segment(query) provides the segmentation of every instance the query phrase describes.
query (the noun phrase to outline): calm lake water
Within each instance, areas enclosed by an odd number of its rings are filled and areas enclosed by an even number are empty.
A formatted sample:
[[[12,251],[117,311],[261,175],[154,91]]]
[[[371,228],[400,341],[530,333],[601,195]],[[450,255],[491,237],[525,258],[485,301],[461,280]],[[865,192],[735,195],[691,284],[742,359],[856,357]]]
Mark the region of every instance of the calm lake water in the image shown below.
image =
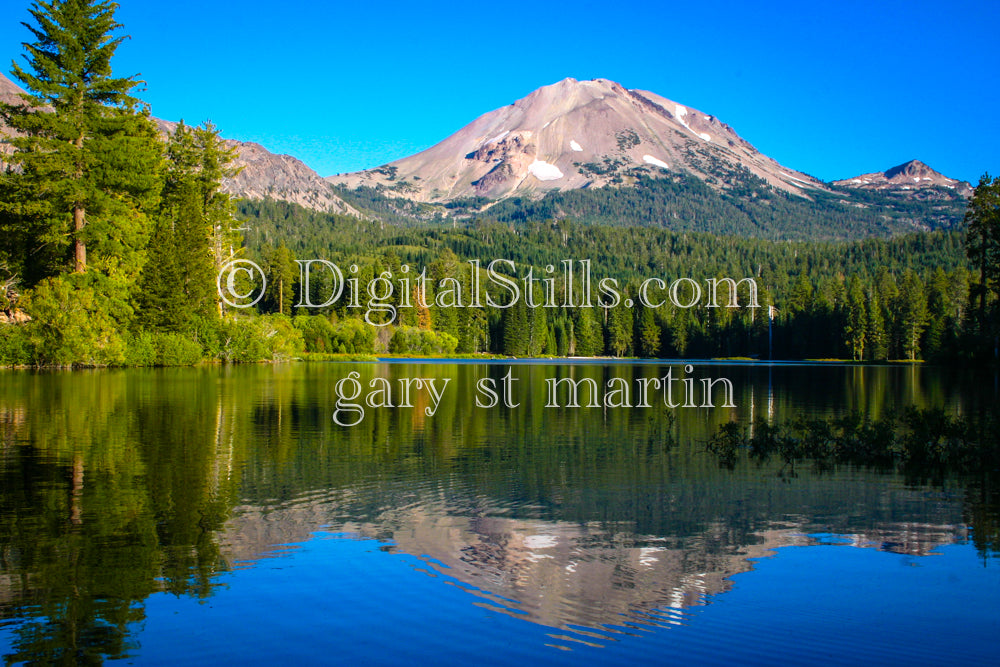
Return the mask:
[[[138,664],[494,664],[777,663],[996,664],[1000,619],[1000,475],[996,469],[832,464],[802,458],[757,458],[742,449],[725,461],[711,442],[725,424],[736,421],[746,433],[799,418],[825,424],[856,413],[877,421],[911,406],[937,409],[976,426],[998,414],[997,377],[938,368],[689,363],[647,364],[459,363],[309,364],[183,369],[0,373],[0,654],[13,663],[97,662],[119,658]],[[730,408],[716,383],[715,407],[663,407],[662,392],[650,391],[650,407],[547,407],[546,380],[591,378],[600,390],[620,389],[608,402],[636,404],[642,378],[663,378],[669,369],[674,402],[704,402],[702,379],[727,378],[734,389]],[[340,426],[333,420],[352,421],[349,377],[358,378],[363,400],[378,387],[357,426]],[[476,384],[488,377],[499,395],[507,376],[512,390],[507,406],[479,407],[489,398]],[[994,438],[995,430],[972,426],[973,437]]]

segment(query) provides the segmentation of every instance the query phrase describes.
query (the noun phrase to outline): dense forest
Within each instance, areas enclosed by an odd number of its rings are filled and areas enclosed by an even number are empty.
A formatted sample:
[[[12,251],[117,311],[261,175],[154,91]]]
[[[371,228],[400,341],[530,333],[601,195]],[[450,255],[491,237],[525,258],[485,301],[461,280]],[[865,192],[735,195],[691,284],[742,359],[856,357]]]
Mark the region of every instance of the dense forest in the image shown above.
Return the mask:
[[[463,224],[431,223],[420,226],[387,226],[378,221],[323,215],[281,202],[244,202],[239,210],[250,222],[245,236],[248,252],[266,263],[279,249],[290,259],[324,258],[343,266],[359,264],[363,283],[386,271],[398,277],[403,264],[417,271],[426,266],[433,285],[452,277],[468,292],[473,281],[471,260],[480,260],[480,269],[494,258],[511,259],[519,269],[511,273],[524,277],[528,267],[560,266],[564,260],[591,260],[594,275],[617,279],[624,296],[635,297],[641,282],[653,277],[664,279],[753,278],[758,284],[760,309],[694,307],[630,308],[543,308],[477,309],[436,307],[434,294],[427,295],[430,329],[456,339],[458,352],[492,352],[511,355],[595,355],[661,357],[752,356],[762,358],[836,358],[861,360],[970,358],[990,352],[989,328],[997,317],[991,299],[969,305],[980,284],[963,232],[927,232],[846,242],[781,242],[641,227],[602,226],[566,220],[515,224],[481,220]],[[359,352],[333,333],[343,322],[362,317],[363,308],[348,308],[345,300],[325,310],[332,321],[328,336],[306,340],[315,349]],[[397,325],[416,326],[417,315],[401,308]],[[263,301],[264,311],[276,309],[274,298]],[[297,280],[297,266],[285,268],[292,281]],[[977,201],[991,188],[987,180]],[[396,293],[395,306],[405,297]]]
[[[550,191],[539,198],[513,197],[494,202],[481,197],[451,201],[443,204],[414,202],[393,196],[392,188],[362,186],[354,189],[338,186],[337,193],[357,208],[397,225],[453,220],[460,222],[478,219],[517,224],[567,218],[596,225],[619,226],[645,226],[678,231],[697,231],[774,240],[849,240],[911,232],[961,229],[966,199],[944,187],[925,188],[919,193],[912,191],[869,191],[834,186],[811,192],[809,197],[795,196],[771,187],[763,180],[747,172],[716,169],[718,176],[706,182],[685,173],[652,176],[645,167],[632,167],[619,180],[621,186]]]
[[[937,359],[976,361],[994,358],[998,327],[1000,227],[1000,181],[984,176],[969,204],[943,194],[926,202],[854,193],[865,205],[844,206],[836,192],[810,201],[781,194],[748,176],[728,184],[724,197],[694,178],[652,179],[633,173],[631,187],[550,193],[539,200],[511,199],[485,208],[482,201],[453,202],[447,215],[431,206],[394,200],[377,191],[342,191],[367,217],[329,215],[276,201],[235,201],[221,189],[234,159],[211,124],[190,128],[181,122],[170,136],[159,136],[146,106],[133,95],[137,80],[112,76],[111,60],[121,40],[111,4],[56,3],[33,11],[35,41],[26,45],[26,67],[15,64],[12,74],[29,92],[25,103],[0,106],[12,153],[0,180],[0,365],[162,365],[290,359],[305,354],[479,354],[575,356],[834,358],[862,361]],[[252,308],[231,307],[220,300],[223,269],[238,258],[261,265],[269,286]],[[333,261],[361,288],[358,297],[329,300],[335,275],[319,266],[307,274],[296,260]],[[723,277],[741,281],[740,303],[699,301],[693,291]],[[648,280],[682,281],[691,294],[652,306],[640,296]],[[506,287],[484,271],[496,259],[499,273],[520,285],[522,298],[501,307]],[[555,280],[566,262],[591,264],[593,282]],[[601,279],[613,281],[618,299],[603,300]],[[469,300],[477,284],[483,287],[484,300]],[[245,276],[230,289],[251,290]]]

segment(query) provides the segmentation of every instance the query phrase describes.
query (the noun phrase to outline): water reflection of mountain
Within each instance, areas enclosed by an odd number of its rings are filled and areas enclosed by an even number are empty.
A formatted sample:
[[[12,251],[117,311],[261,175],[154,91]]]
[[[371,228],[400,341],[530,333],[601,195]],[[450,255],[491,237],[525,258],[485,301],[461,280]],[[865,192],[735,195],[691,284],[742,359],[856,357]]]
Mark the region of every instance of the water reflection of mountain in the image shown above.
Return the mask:
[[[852,546],[923,556],[940,546],[967,540],[958,500],[929,499],[923,491],[888,486],[860,493],[861,505],[847,500],[872,480],[840,478],[845,506],[829,500],[812,515],[790,512],[751,518],[748,532],[733,528],[739,517],[725,514],[727,507],[717,506],[718,516],[689,533],[642,534],[633,532],[631,522],[576,522],[515,517],[516,508],[483,498],[456,498],[429,492],[430,499],[395,506],[391,504],[365,518],[365,490],[309,497],[275,507],[243,506],[236,509],[222,536],[222,554],[235,565],[251,566],[259,558],[283,553],[320,532],[382,540],[386,551],[409,554],[423,561],[422,572],[460,586],[479,599],[472,603],[551,627],[564,629],[685,622],[686,610],[730,589],[733,575],[752,569],[752,559],[771,556],[776,548],[816,543],[810,534],[834,532]],[[778,493],[777,506],[809,493],[807,483]],[[474,508],[476,513],[455,513],[454,507]]]
[[[750,366],[724,370],[742,390],[737,410],[547,410],[542,392],[526,391],[517,410],[481,410],[466,393],[450,392],[433,418],[409,409],[375,411],[360,426],[346,430],[332,423],[332,384],[354,366],[311,364],[292,366],[9,374],[0,385],[0,629],[13,628],[10,659],[45,662],[69,654],[79,662],[131,655],[149,596],[161,591],[203,599],[214,596],[226,571],[306,541],[315,531],[342,532],[382,540],[386,549],[424,560],[423,570],[479,596],[472,601],[556,627],[681,620],[684,610],[728,589],[730,578],[776,547],[807,542],[805,534],[823,531],[848,536],[856,545],[922,555],[940,544],[965,539],[968,524],[981,554],[997,553],[998,500],[990,468],[938,467],[930,476],[869,473],[865,464],[784,463],[779,456],[723,469],[706,448],[713,433],[736,417],[742,424],[757,414],[780,420],[799,413],[821,421],[854,407],[871,416],[898,405],[943,405],[960,414],[989,413],[975,381],[967,386],[929,369],[775,368],[773,393],[769,370]],[[578,378],[637,377],[658,373],[657,366],[529,366],[515,368],[524,388],[539,388],[553,372]],[[480,373],[500,374],[504,366],[438,364],[429,366],[359,365],[362,375],[451,377],[455,387],[471,387]]]

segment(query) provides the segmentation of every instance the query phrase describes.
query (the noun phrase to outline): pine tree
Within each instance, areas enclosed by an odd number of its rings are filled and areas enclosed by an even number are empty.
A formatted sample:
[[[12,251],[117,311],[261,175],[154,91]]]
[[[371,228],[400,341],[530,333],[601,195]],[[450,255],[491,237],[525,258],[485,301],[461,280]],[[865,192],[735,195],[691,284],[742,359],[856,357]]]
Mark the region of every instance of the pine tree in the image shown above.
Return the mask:
[[[527,308],[528,330],[528,339],[526,349],[526,354],[533,357],[541,355],[547,348],[549,343],[548,310],[543,307]]]
[[[879,318],[884,333],[885,359],[898,358],[902,355],[901,330],[899,324],[897,305],[899,292],[895,277],[884,267],[880,267],[876,279],[876,294],[873,298],[873,303],[876,299],[881,306]]]
[[[983,174],[969,202],[965,217],[967,229],[966,249],[969,257],[979,274],[978,284],[974,288],[974,295],[978,302],[978,311],[980,326],[985,326],[986,306],[988,294],[993,292],[1000,296],[1000,177],[992,178],[987,174]]]
[[[796,314],[809,311],[813,305],[813,285],[805,272],[799,274],[788,298],[788,309],[791,314]]]
[[[298,275],[298,266],[292,253],[282,242],[278,247],[269,246],[263,249],[264,261],[266,265],[265,270],[267,277],[267,295],[262,303],[265,311],[290,315],[294,304],[295,285]]]
[[[661,343],[661,330],[656,321],[653,309],[642,307],[639,319],[639,352],[640,356],[651,358],[657,356],[659,352]]]
[[[601,354],[603,340],[600,322],[595,318],[591,308],[581,308],[576,309],[573,322],[573,331],[575,339],[574,352],[575,356],[593,356]]]
[[[525,356],[529,354],[529,343],[531,335],[528,308],[520,298],[510,307],[503,310],[502,320],[503,354],[518,356]]]
[[[614,356],[619,357],[631,352],[633,337],[633,315],[631,310],[622,304],[608,312],[608,349]]]
[[[106,274],[134,278],[142,266],[150,226],[144,214],[155,206],[160,184],[159,168],[160,146],[147,110],[131,93],[141,83],[134,78],[117,78],[112,75],[111,58],[125,37],[113,35],[121,26],[113,20],[117,4],[103,0],[55,0],[37,2],[29,10],[37,25],[25,24],[36,40],[25,44],[27,67],[14,63],[12,73],[29,92],[23,105],[4,105],[0,110],[3,120],[21,135],[10,140],[16,151],[13,160],[20,168],[17,185],[6,189],[5,198],[15,193],[21,202],[4,201],[6,210],[16,210],[20,228],[30,233],[25,243],[32,248],[47,247],[49,264],[26,267],[26,273],[36,279],[59,272],[65,259],[70,259],[73,272],[83,273],[91,263]]]
[[[950,297],[949,299],[950,284],[947,276],[942,268],[938,267],[933,276],[930,283],[927,301],[928,315],[928,324],[924,348],[927,356],[935,356],[941,353],[949,323]]]
[[[846,298],[846,321],[844,331],[847,344],[852,354],[852,359],[856,361],[864,359],[864,353],[869,331],[869,324],[863,289],[860,280],[852,277],[849,282]]]
[[[912,270],[906,269],[900,283],[896,311],[902,339],[903,351],[910,360],[915,360],[920,353],[920,337],[928,320],[927,302],[921,280]]]
[[[221,142],[209,127],[190,129],[181,121],[170,136],[167,148],[168,161],[160,209],[151,244],[152,255],[143,275],[140,297],[143,323],[150,327],[183,330],[194,316],[213,317],[218,313],[218,296],[215,289],[217,229],[235,227],[225,200],[230,198],[220,191],[219,177],[206,177],[206,172],[218,169],[217,147]]]
[[[872,360],[887,360],[889,355],[889,342],[885,326],[884,311],[876,295],[872,295],[867,303],[867,318],[868,322],[867,333],[869,355],[868,358]]]
[[[209,120],[194,129],[194,136],[199,155],[197,178],[200,189],[205,223],[209,230],[211,241],[211,253],[214,263],[215,275],[236,253],[243,242],[234,199],[222,187],[223,180],[236,177],[242,169],[234,167],[233,163],[238,155],[235,148],[227,148],[216,127]]]
[[[427,304],[431,307],[433,327],[436,331],[445,332],[461,338],[463,333],[459,323],[463,308],[436,306],[434,300],[435,294],[433,288],[439,285],[441,280],[447,278],[457,279],[461,285],[463,299],[467,298],[469,282],[460,267],[458,257],[449,248],[445,248],[429,266],[427,286]]]

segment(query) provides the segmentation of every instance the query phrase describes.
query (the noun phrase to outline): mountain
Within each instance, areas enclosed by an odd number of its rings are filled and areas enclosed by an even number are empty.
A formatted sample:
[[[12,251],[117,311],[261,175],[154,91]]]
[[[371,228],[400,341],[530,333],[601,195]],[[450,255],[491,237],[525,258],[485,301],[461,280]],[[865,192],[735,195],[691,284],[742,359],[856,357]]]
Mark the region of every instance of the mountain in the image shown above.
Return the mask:
[[[361,215],[355,208],[338,197],[326,181],[301,161],[289,155],[272,154],[258,143],[224,140],[227,147],[236,149],[238,156],[233,165],[242,169],[234,178],[223,180],[223,190],[237,197],[253,200],[269,199],[297,204],[305,208],[323,212],[357,216]],[[173,131],[178,123],[155,119],[160,132],[165,135]]]
[[[11,104],[20,101],[20,97],[19,96],[22,91],[15,83],[1,73],[0,74],[0,102]]]
[[[226,140],[226,146],[236,148],[239,155],[234,164],[243,169],[236,177],[223,182],[223,190],[238,197],[254,200],[271,199],[293,203],[317,211],[359,216],[358,211],[338,197],[329,184],[303,163],[294,157],[270,153],[261,145],[255,143]],[[0,101],[7,103],[19,102],[22,90],[13,82],[0,73]],[[166,134],[175,127],[176,123],[154,118],[161,133]],[[3,141],[0,145],[0,153],[8,155],[11,151],[9,144]],[[0,124],[0,136],[7,136],[10,132]]]
[[[9,104],[15,104],[21,102],[20,93],[22,92],[20,88],[0,72],[0,103]],[[0,119],[0,156],[9,155],[13,152],[13,149],[6,140],[10,133],[6,125]],[[0,171],[2,171],[5,165],[4,159],[0,157]]]
[[[759,151],[718,118],[647,91],[631,90],[604,78],[585,82],[569,78],[538,90],[508,106],[487,113],[438,144],[418,154],[366,171],[329,177],[330,182],[353,188],[362,185],[379,187],[417,201],[436,202],[472,197],[498,198],[549,191],[580,189],[629,182],[638,175],[690,174],[717,188],[725,186],[735,175],[755,175],[778,190],[805,197],[827,188],[820,180],[782,166]]]
[[[970,197],[974,189],[969,183],[946,177],[918,160],[911,160],[884,172],[864,174],[853,178],[834,181],[834,185],[841,187],[880,191],[895,191],[899,193],[911,192],[915,196],[927,195],[932,191],[944,188],[954,191],[955,196]],[[946,197],[948,193],[940,193]]]

